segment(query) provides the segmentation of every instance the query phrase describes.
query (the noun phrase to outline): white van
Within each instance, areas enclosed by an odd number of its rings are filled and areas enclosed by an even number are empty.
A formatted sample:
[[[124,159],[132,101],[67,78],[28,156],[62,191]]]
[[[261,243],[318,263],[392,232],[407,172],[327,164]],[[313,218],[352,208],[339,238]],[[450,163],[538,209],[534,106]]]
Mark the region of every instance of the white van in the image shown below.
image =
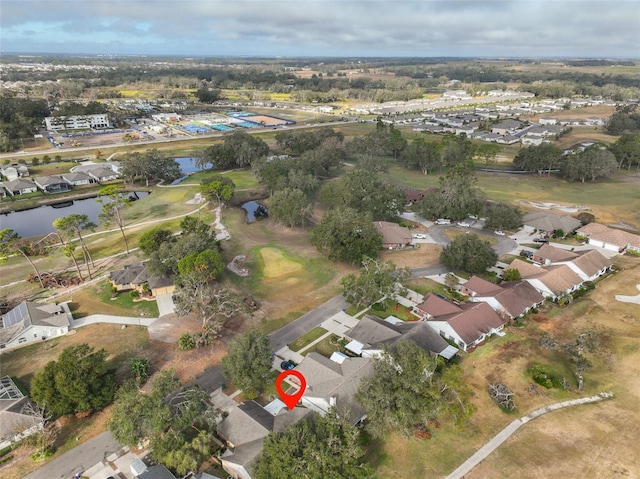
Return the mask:
[[[435,222],[436,225],[447,225],[451,224],[451,220],[447,219],[437,219]]]

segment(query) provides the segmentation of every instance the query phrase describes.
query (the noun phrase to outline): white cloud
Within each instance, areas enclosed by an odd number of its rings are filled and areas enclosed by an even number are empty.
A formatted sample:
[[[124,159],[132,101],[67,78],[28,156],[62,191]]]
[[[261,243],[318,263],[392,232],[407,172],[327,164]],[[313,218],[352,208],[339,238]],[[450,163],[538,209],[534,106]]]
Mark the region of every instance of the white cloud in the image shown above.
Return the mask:
[[[308,55],[363,55],[374,56],[397,55],[496,56],[638,56],[640,41],[640,0],[593,1],[589,0],[468,1],[450,0],[298,0],[294,1],[228,0],[51,0],[43,1],[3,0],[1,22],[3,51],[34,51],[55,41],[58,51],[112,53],[177,53],[206,55],[233,54]]]

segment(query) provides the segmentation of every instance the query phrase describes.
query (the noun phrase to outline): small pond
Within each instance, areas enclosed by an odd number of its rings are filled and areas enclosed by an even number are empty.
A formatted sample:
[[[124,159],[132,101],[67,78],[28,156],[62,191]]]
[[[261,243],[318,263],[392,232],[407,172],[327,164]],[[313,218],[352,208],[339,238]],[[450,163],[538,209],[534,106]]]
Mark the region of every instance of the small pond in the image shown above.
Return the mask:
[[[247,222],[251,223],[257,220],[268,216],[267,207],[260,203],[256,201],[250,201],[243,204],[242,207],[247,213]]]
[[[199,168],[196,164],[196,158],[190,157],[178,157],[173,159],[179,164],[183,176],[177,179],[170,183],[170,185],[176,185],[188,178],[190,174],[209,168],[213,168],[213,163],[209,163],[203,168]]]
[[[86,214],[90,220],[97,224],[98,222],[98,216],[103,205],[97,201],[98,197],[79,200],[63,201],[54,205],[43,206],[27,210],[9,213],[5,215],[0,215],[0,229],[8,228],[12,229],[23,237],[44,235],[55,231],[52,224],[54,220],[74,213],[79,214]],[[147,192],[129,192],[129,199],[136,200],[146,197],[149,193]]]

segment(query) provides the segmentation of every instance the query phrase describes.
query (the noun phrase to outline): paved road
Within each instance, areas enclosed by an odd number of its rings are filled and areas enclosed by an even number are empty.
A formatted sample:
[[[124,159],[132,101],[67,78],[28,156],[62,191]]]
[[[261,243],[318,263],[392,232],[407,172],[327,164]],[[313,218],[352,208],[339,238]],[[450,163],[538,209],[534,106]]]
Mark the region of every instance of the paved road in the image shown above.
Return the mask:
[[[445,235],[445,229],[450,228],[455,228],[479,235],[496,238],[500,241],[493,248],[496,253],[500,255],[509,253],[518,247],[518,243],[514,240],[508,237],[504,236],[501,237],[496,235],[491,231],[475,228],[465,228],[452,225],[435,225],[430,227],[428,233],[442,248],[447,245],[452,241]]]
[[[107,431],[83,443],[51,462],[44,465],[39,469],[28,475],[23,479],[71,479],[76,473],[85,471],[121,448],[122,446],[116,442],[109,431]]]
[[[343,297],[340,295],[333,298],[280,329],[274,332],[270,335],[273,351],[277,351],[314,327],[327,318],[347,307],[347,305]],[[199,385],[206,391],[210,393],[221,386],[226,382],[220,366],[207,368],[202,374],[196,377],[195,383]]]

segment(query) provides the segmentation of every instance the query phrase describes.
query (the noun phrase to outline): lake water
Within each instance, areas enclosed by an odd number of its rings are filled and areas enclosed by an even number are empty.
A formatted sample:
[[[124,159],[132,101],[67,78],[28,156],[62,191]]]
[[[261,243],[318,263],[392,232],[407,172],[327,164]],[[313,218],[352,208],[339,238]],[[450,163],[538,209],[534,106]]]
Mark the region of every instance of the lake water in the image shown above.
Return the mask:
[[[64,207],[56,208],[50,205],[40,207],[24,211],[14,212],[4,215],[0,215],[0,229],[11,228],[23,237],[44,235],[55,231],[52,224],[54,220],[74,213],[79,214],[86,214],[90,220],[97,224],[102,205],[97,197],[73,201],[73,204]],[[139,198],[145,198],[149,193],[147,192],[135,192]],[[130,195],[135,195],[132,191]]]
[[[250,201],[243,204],[242,207],[247,213],[247,222],[250,223],[254,222],[257,219],[268,216],[267,207],[255,201]]]
[[[179,157],[174,159],[180,166],[180,168],[184,176],[173,181],[170,185],[175,185],[186,179],[190,174],[202,170],[196,166],[195,158],[189,157]],[[209,163],[206,167],[208,168],[213,167],[213,163]]]

